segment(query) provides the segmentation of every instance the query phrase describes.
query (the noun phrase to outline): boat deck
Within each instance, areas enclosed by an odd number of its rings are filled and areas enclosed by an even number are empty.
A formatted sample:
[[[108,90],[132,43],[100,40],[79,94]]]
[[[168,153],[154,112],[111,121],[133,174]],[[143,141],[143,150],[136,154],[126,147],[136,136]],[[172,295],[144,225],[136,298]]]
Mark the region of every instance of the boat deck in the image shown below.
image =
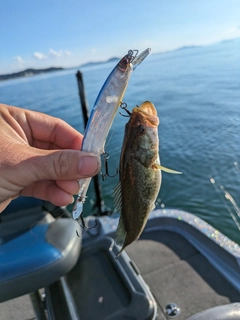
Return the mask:
[[[24,295],[24,296],[17,298],[1,303],[0,304],[0,319],[3,320],[36,320],[30,299],[28,295]]]
[[[129,246],[126,251],[130,257],[135,263],[140,271],[143,278],[148,285],[158,304],[158,313],[157,320],[167,319],[164,310],[165,306],[169,303],[176,303],[181,309],[181,314],[175,319],[183,320],[203,310],[216,306],[240,301],[240,293],[230,285],[212,265],[183,237],[171,231],[152,231],[143,233],[140,240]],[[35,319],[28,296],[24,296],[17,299],[0,304],[0,319],[13,320],[31,320]],[[95,277],[92,284],[87,284],[88,287],[93,288],[97,285]],[[89,316],[85,319],[92,319]],[[94,320],[103,320],[98,318]]]
[[[175,303],[181,308],[181,312],[177,319],[184,320],[193,315],[203,310],[219,305],[240,301],[240,293],[231,286],[213,266],[209,263],[205,257],[201,254],[185,239],[181,236],[173,232],[165,231],[152,231],[141,236],[140,240],[129,246],[126,250],[128,254],[138,267],[144,280],[149,286],[157,302],[159,309],[158,316],[158,320],[166,319],[163,310],[168,303]]]

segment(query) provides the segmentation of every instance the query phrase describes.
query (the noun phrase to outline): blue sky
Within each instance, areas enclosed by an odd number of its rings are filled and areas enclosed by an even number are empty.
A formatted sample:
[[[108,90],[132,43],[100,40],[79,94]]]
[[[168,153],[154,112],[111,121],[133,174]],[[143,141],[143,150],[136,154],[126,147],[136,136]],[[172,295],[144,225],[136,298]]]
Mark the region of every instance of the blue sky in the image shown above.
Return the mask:
[[[113,0],[0,0],[0,74],[15,72],[29,67],[38,68],[43,68],[51,66],[60,66],[67,67],[78,66],[85,62],[105,60],[114,56],[121,57],[130,49],[137,49],[141,51],[148,47],[152,47],[152,53],[161,52],[188,45],[206,45],[226,39],[240,37],[240,0],[125,0],[119,1]]]

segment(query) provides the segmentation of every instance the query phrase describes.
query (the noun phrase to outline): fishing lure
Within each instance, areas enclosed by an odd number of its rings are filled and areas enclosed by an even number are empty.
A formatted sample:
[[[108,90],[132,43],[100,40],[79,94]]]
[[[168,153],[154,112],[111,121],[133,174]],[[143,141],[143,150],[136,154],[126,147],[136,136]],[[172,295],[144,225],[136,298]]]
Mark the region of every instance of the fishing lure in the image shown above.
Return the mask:
[[[109,75],[99,93],[89,118],[85,132],[81,150],[94,153],[99,156],[104,153],[105,142],[109,131],[111,127],[118,108],[121,103],[131,75],[138,65],[147,57],[150,52],[149,48],[138,55],[138,50],[129,50],[127,54],[123,57]],[[72,214],[73,219],[78,221],[82,213],[87,191],[91,180],[91,178],[86,178],[79,181],[80,188],[79,189],[78,197],[74,206]]]

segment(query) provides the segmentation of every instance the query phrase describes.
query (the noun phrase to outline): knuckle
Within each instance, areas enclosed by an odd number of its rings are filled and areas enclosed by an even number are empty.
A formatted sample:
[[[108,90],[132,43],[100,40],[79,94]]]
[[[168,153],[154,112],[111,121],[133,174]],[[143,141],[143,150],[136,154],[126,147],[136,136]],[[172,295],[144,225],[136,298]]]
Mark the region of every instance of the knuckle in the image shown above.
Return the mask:
[[[55,162],[54,160],[54,169],[56,173],[57,176],[64,178],[68,176],[70,172],[71,167],[71,163],[67,153],[61,152],[57,158]]]

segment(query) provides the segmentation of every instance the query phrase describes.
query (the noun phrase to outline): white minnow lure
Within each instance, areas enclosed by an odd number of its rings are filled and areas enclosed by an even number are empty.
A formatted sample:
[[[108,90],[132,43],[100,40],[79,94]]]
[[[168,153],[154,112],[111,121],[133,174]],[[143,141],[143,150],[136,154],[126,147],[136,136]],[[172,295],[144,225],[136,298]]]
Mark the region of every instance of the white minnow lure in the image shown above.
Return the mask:
[[[118,108],[120,105],[131,75],[138,65],[147,57],[150,52],[149,48],[137,56],[134,52],[138,50],[129,50],[127,54],[123,57],[109,75],[99,93],[90,115],[85,132],[81,150],[94,153],[99,156],[104,153],[105,142]],[[86,178],[78,181],[80,186],[77,199],[73,209],[72,216],[74,220],[78,220],[80,217],[83,210],[83,204],[85,200],[87,191],[91,180],[91,178]]]

